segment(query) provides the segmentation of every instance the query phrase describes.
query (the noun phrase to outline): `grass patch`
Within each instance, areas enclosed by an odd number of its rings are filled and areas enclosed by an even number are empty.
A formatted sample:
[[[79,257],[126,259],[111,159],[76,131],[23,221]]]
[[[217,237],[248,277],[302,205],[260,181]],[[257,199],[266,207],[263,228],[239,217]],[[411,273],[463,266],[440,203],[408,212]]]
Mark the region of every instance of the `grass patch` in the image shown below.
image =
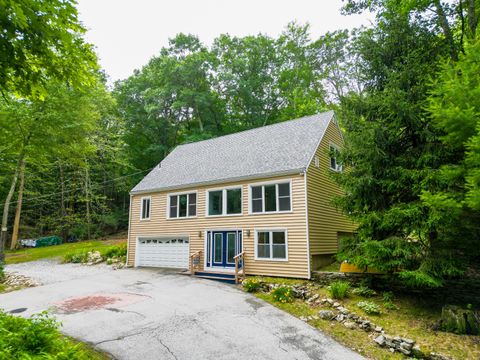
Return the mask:
[[[319,268],[318,271],[331,272],[338,272],[341,264],[338,262],[334,262],[332,263]]]
[[[126,240],[114,239],[116,240],[99,241],[85,241],[73,243],[68,243],[46,247],[36,248],[28,248],[11,251],[6,251],[6,264],[13,264],[32,261],[49,258],[63,258],[69,253],[85,251],[86,252],[91,251],[92,249],[100,251],[111,247],[116,244],[126,243]]]
[[[42,359],[105,360],[109,358],[106,354],[98,352],[87,345],[74,340],[65,336],[60,333],[59,328],[60,324],[46,312],[34,315],[29,318],[17,317],[6,313],[0,310],[0,331],[2,335],[0,338],[0,359]]]
[[[412,297],[399,294],[382,293],[369,296],[368,301],[374,304],[381,310],[381,315],[368,315],[358,306],[358,302],[365,301],[365,297],[351,292],[348,298],[341,300],[342,304],[348,309],[384,328],[387,334],[413,338],[423,351],[435,352],[456,359],[480,359],[480,336],[462,335],[437,331],[431,326],[440,319],[442,305],[427,297]],[[392,354],[386,349],[380,348],[369,337],[367,333],[360,329],[350,330],[338,322],[319,319],[314,319],[307,322],[313,326],[325,332],[340,342],[371,359],[406,359],[403,355],[396,353]],[[297,299],[289,303],[283,303],[276,301],[271,293],[257,292],[256,296],[297,317],[317,316],[319,310],[331,308],[328,307],[311,307],[305,301]],[[295,285],[309,283],[311,288],[323,298],[329,296],[327,288],[318,286],[313,282],[301,280],[274,278],[259,278],[266,283],[271,279],[273,283],[282,285]]]

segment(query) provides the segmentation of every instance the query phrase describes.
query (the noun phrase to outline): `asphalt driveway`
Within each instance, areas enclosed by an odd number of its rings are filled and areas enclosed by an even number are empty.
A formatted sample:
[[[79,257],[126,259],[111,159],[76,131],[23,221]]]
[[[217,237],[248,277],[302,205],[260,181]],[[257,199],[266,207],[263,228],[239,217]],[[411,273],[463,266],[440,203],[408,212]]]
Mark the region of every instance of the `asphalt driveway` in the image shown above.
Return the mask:
[[[62,265],[49,261],[39,261],[7,266],[7,271],[14,271],[34,277],[44,285],[0,295],[0,307],[7,311],[26,308],[20,315],[25,316],[49,309],[62,321],[64,333],[92,344],[119,359],[197,359],[342,359],[362,359],[361,355],[356,354],[300,320],[230,285],[181,275],[173,271],[156,269],[124,269],[115,271],[103,265],[91,267],[70,264]]]

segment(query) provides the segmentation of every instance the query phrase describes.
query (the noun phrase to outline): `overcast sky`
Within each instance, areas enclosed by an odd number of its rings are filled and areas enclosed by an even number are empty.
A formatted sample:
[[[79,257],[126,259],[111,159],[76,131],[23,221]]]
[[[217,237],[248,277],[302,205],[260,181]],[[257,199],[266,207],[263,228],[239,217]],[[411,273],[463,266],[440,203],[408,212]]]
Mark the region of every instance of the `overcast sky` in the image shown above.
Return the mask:
[[[262,33],[274,36],[279,34],[288,22],[310,23],[313,37],[329,31],[346,28],[350,29],[362,25],[369,25],[371,17],[366,15],[344,16],[340,14],[342,0],[170,0],[78,0],[78,7],[81,21],[88,30],[87,41],[96,45],[101,65],[110,77],[110,82],[128,77],[136,68],[140,68],[164,46],[168,45],[168,39],[173,37],[179,32],[196,34],[207,45],[222,32],[238,36]]]

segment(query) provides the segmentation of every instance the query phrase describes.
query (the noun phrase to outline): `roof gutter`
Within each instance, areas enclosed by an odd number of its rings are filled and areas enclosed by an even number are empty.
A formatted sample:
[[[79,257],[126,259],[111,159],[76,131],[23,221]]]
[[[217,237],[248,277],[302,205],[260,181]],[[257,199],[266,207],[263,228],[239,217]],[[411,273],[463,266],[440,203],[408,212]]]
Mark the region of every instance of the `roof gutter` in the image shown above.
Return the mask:
[[[159,188],[155,188],[144,190],[134,191],[130,191],[130,195],[136,195],[157,192],[161,192],[165,191],[186,189],[196,187],[208,185],[220,184],[239,181],[261,179],[267,177],[281,176],[297,174],[304,174],[307,168],[303,167],[302,168],[294,169],[286,171],[275,172],[258,174],[253,175],[215,180],[193,183],[179,185]]]

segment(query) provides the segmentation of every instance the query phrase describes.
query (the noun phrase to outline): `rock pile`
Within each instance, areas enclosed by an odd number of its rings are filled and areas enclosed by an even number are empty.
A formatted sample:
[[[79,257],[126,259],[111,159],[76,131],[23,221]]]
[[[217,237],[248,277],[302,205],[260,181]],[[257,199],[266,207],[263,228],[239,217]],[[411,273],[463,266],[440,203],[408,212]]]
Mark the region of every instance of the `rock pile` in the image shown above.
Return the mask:
[[[388,348],[392,352],[399,352],[407,356],[412,356],[419,359],[440,360],[449,360],[449,358],[433,352],[427,353],[423,352],[419,346],[415,346],[415,341],[408,338],[386,334],[384,330],[381,326],[376,325],[370,321],[361,317],[345,308],[340,303],[328,298],[318,300],[321,304],[326,305],[332,308],[332,310],[319,310],[318,317],[325,320],[336,321],[343,324],[347,329],[360,329],[371,334],[375,343],[382,347]],[[302,320],[306,321],[311,319],[307,318]],[[379,335],[374,335],[376,333]]]
[[[382,334],[375,338],[374,340],[379,346],[384,347],[388,347],[392,353],[393,352],[397,351],[402,353],[407,356],[412,355],[412,351],[415,343],[416,342],[410,339],[397,336],[394,337],[386,334]],[[418,351],[421,349],[417,348],[414,350]]]
[[[103,260],[102,256],[99,251],[91,251],[87,253],[87,258],[86,265],[95,265],[102,262]]]
[[[6,285],[5,291],[9,291],[24,287],[34,287],[39,285],[39,284],[30,278],[26,276],[19,274],[15,272],[5,272],[5,278],[3,284]]]

